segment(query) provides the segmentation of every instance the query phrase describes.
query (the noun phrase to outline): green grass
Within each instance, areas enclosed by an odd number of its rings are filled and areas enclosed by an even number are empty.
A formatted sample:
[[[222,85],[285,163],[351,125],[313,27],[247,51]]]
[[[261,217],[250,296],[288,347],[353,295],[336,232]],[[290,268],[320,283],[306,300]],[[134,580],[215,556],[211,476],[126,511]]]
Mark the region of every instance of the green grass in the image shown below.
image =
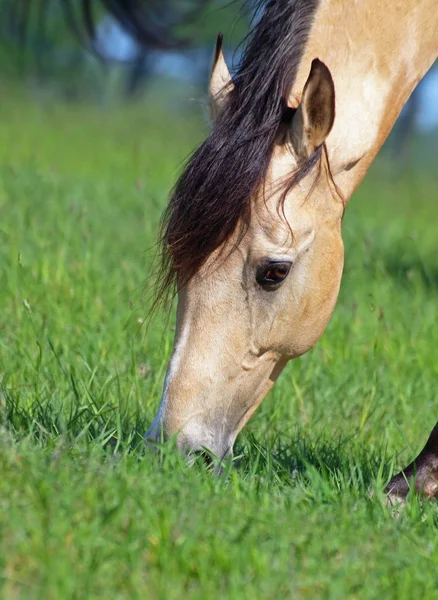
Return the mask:
[[[85,107],[41,107],[3,94],[0,145],[0,598],[5,598],[234,598],[438,598],[438,513],[436,503],[422,504],[413,497],[398,519],[393,517],[380,494],[391,472],[414,458],[437,419],[436,382],[438,267],[436,259],[437,177],[417,169],[400,177],[383,162],[376,166],[348,207],[344,222],[346,265],[340,298],[330,325],[315,349],[290,365],[238,440],[235,465],[224,477],[212,477],[203,466],[187,467],[170,447],[157,458],[143,454],[142,437],[158,405],[165,367],[172,345],[174,317],[157,316],[147,329],[143,323],[150,304],[151,275],[150,262],[160,213],[183,158],[202,136],[202,120],[194,114],[157,111],[150,102],[132,109],[97,112]]]

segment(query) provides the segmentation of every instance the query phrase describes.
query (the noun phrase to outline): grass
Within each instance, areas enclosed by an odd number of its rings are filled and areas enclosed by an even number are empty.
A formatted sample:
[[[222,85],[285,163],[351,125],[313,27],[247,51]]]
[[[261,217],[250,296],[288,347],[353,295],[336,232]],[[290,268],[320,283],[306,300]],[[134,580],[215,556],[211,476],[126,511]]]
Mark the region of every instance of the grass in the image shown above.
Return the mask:
[[[392,471],[412,460],[437,420],[436,377],[438,269],[436,261],[437,176],[418,167],[399,176],[382,161],[375,167],[347,209],[344,224],[346,264],[340,299],[329,327],[315,349],[289,366],[238,440],[235,465],[223,478],[212,477],[201,464],[189,469],[169,447],[157,459],[143,454],[142,437],[158,405],[166,362],[171,349],[174,318],[155,317],[147,330],[143,323],[150,304],[150,258],[161,211],[182,159],[202,136],[203,125],[197,113],[158,112],[151,103],[129,109],[98,112],[87,107],[39,106],[24,99],[17,101],[3,92],[0,146],[0,385],[0,594],[2,598],[194,598],[438,598],[438,510],[412,497],[399,518],[393,518],[380,493]]]

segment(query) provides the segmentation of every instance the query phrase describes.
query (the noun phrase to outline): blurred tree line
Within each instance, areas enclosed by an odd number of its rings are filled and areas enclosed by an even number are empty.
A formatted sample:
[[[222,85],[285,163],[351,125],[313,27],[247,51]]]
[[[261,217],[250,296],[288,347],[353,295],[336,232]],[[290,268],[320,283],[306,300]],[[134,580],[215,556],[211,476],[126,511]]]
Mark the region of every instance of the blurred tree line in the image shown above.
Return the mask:
[[[244,17],[240,12],[243,3],[226,0],[0,0],[0,75],[30,81],[35,85],[54,87],[70,100],[104,92],[109,73],[118,71],[124,83],[123,92],[128,98],[138,93],[158,70],[154,62],[163,63],[163,57],[167,52],[169,66],[173,55],[176,67],[178,54],[205,70],[197,79],[205,79],[216,36],[220,29],[228,34],[228,44],[234,43],[243,38],[247,29],[250,12]]]

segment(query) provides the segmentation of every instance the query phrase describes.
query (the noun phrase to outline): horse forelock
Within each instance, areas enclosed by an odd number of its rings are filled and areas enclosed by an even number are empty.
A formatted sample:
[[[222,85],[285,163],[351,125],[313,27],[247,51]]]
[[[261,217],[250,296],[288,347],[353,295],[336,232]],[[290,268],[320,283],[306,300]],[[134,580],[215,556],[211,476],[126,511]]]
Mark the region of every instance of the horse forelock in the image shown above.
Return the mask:
[[[319,0],[272,0],[259,3],[258,8],[263,15],[248,36],[247,44],[234,76],[234,89],[230,92],[226,106],[208,137],[192,155],[175,186],[162,222],[160,275],[157,293],[158,300],[167,296],[169,291],[186,284],[205,262],[210,255],[227,241],[240,225],[243,233],[249,221],[251,210],[251,200],[266,178],[280,124],[291,117],[291,109],[287,109],[287,99],[297,73]],[[288,188],[310,169],[316,160],[312,157],[294,172],[285,184]]]

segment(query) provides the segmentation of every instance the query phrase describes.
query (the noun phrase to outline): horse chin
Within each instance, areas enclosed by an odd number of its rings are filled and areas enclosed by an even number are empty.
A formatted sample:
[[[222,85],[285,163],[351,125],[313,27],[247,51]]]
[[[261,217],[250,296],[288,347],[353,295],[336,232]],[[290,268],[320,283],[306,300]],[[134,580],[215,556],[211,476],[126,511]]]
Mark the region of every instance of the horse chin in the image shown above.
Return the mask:
[[[197,457],[203,455],[205,464],[213,464],[217,465],[222,463],[233,456],[233,447],[237,434],[224,434],[224,432],[215,432],[211,427],[207,426],[201,422],[191,421],[177,433],[171,436],[166,435],[165,427],[162,422],[154,421],[152,425],[145,435],[145,441],[147,449],[157,450],[160,445],[170,440],[176,440],[176,445],[179,453],[191,464],[195,461]]]

